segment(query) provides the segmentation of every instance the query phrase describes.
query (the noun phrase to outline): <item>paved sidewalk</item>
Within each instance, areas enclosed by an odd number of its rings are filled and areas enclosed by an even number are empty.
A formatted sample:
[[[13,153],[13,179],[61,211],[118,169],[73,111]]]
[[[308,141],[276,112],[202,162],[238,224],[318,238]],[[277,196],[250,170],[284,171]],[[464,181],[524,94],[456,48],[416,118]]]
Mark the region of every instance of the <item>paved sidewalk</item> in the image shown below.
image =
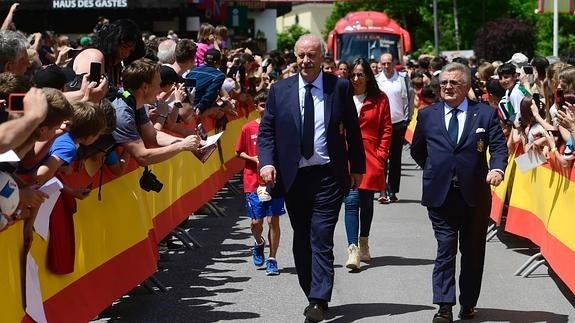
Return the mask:
[[[144,287],[137,287],[101,314],[97,322],[304,322],[302,312],[307,303],[299,287],[291,253],[292,232],[287,215],[281,219],[282,235],[278,259],[281,275],[269,277],[265,275],[265,267],[257,269],[252,265],[250,248],[253,241],[243,207],[243,198],[224,188],[213,201],[228,214],[223,217],[208,215],[194,215],[186,224],[192,236],[202,243],[202,248],[162,256],[161,271],[154,275],[170,289],[166,292],[152,294]],[[381,205],[376,202],[370,241],[373,260],[358,273],[351,273],[343,266],[346,259],[346,242],[342,210],[335,237],[336,279],[327,322],[430,322],[436,308],[431,302],[431,275],[436,245],[426,211],[420,204],[421,174],[405,150],[401,188],[398,204]],[[515,323],[556,322],[575,322],[574,297],[546,266],[541,266],[527,279],[512,275],[536,250],[527,240],[501,233],[488,243],[482,294],[479,301],[477,318],[465,322],[511,322]],[[460,310],[456,305],[454,313]]]

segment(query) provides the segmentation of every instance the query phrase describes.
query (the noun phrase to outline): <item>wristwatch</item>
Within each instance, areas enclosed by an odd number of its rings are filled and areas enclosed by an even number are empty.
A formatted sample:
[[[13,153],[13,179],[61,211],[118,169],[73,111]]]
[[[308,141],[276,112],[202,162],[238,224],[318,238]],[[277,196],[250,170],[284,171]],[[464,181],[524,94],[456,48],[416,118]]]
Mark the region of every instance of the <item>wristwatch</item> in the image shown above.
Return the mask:
[[[175,103],[174,101],[173,107],[178,108],[182,108],[183,106],[182,102],[178,101],[176,101]]]

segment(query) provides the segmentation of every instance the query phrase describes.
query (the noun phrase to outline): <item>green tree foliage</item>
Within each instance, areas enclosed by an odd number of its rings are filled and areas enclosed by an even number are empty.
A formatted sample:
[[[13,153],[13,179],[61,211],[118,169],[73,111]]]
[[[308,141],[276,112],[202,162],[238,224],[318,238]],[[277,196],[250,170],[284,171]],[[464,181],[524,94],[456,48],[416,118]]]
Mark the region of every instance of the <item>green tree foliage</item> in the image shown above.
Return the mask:
[[[278,48],[281,52],[288,51],[293,51],[295,43],[300,36],[306,34],[311,33],[308,30],[298,25],[294,24],[288,28],[285,32],[278,33]]]
[[[523,43],[516,44],[516,50],[537,55],[547,56],[552,54],[552,14],[535,14],[537,0],[475,0],[471,1],[461,0],[437,0],[438,6],[439,50],[456,50],[454,14],[454,5],[456,3],[461,44],[460,49],[470,49],[478,46],[479,29],[485,30],[485,26],[491,21],[501,18],[511,18],[533,26],[533,40],[531,44]],[[332,30],[338,20],[351,11],[371,10],[385,12],[410,32],[414,52],[428,52],[430,43],[434,42],[433,13],[433,0],[415,0],[403,1],[380,0],[376,1],[363,1],[339,2],[334,4],[331,14],[326,23],[323,34],[327,39],[327,34]],[[575,17],[564,14],[560,14],[560,27],[559,36],[560,55],[567,55],[575,52],[575,36],[570,32],[575,29]]]

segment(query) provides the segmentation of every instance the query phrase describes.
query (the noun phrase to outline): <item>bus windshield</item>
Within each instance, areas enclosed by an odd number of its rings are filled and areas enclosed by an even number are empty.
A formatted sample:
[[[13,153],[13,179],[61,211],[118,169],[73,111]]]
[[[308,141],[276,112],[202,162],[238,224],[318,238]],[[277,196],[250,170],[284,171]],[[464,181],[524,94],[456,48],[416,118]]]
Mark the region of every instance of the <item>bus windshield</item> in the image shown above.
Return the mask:
[[[391,53],[395,60],[401,61],[400,56],[400,36],[391,34],[381,33],[351,33],[347,34],[341,34],[338,38],[338,59],[350,62],[359,57],[367,59],[374,59],[378,60],[382,53]]]

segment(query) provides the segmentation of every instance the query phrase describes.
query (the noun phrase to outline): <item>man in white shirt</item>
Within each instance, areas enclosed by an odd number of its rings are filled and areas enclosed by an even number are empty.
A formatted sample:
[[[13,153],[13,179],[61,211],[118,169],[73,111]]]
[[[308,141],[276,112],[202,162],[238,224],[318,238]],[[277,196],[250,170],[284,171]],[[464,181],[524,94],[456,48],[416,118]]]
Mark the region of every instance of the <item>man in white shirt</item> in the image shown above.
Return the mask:
[[[390,107],[392,125],[393,129],[392,134],[392,139],[387,167],[387,191],[382,191],[378,200],[380,203],[387,204],[398,200],[395,194],[399,192],[401,173],[401,161],[404,139],[407,128],[413,112],[413,107],[411,99],[409,83],[408,77],[397,72],[395,68],[396,63],[393,57],[390,53],[385,53],[381,55],[379,62],[383,71],[376,76],[377,82],[381,90],[388,96]]]

